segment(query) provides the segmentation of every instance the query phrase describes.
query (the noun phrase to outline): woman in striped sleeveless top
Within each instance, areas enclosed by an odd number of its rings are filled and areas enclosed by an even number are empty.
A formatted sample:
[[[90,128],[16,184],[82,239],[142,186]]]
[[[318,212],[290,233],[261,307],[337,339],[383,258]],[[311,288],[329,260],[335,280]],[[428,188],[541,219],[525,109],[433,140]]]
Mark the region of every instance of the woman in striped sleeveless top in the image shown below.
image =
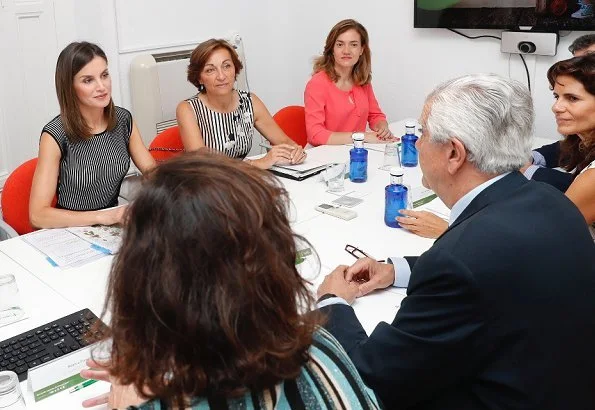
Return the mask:
[[[106,54],[96,45],[86,42],[75,42],[67,46],[60,54],[57,61],[55,78],[60,114],[44,127],[40,139],[38,161],[33,180],[30,201],[30,217],[32,225],[39,228],[50,228],[98,224],[110,225],[121,222],[125,207],[99,211],[117,205],[120,186],[129,168],[131,158],[142,173],[154,166],[154,160],[144,145],[130,114],[126,109],[114,105],[111,94],[111,79],[108,71]],[[57,195],[56,207],[52,206],[53,198]]]
[[[307,242],[292,233],[287,216],[288,195],[274,176],[255,167],[219,155],[187,153],[162,164],[150,173],[130,210],[122,247],[110,274],[107,303],[111,308],[111,328],[112,354],[108,369],[83,371],[82,376],[121,382],[112,385],[108,408],[167,409],[314,409],[327,410],[380,408],[375,396],[365,385],[341,345],[320,326],[324,319],[317,310],[307,313],[314,302],[308,283],[296,270],[296,247]],[[82,403],[87,406],[99,404],[99,398]]]
[[[224,40],[211,39],[198,45],[191,55],[187,79],[198,88],[198,95],[179,103],[176,112],[176,116],[184,146],[187,151],[194,151],[205,146],[224,153],[231,158],[244,158],[249,152],[252,146],[254,127],[271,143],[272,149],[261,159],[250,161],[255,166],[265,169],[277,164],[297,164],[303,162],[306,156],[305,151],[285,134],[275,122],[264,104],[255,94],[234,89],[234,83],[243,66],[232,46]]]

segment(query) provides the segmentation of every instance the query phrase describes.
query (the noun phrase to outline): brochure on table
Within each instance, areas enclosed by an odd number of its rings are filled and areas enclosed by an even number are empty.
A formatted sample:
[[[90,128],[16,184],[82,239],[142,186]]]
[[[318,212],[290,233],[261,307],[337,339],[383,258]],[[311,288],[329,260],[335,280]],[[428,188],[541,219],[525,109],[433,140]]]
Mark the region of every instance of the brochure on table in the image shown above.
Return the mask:
[[[29,244],[45,255],[49,263],[56,267],[65,268],[76,267],[108,255],[112,255],[118,252],[121,242],[122,227],[116,226],[106,226],[97,225],[93,226],[52,229],[44,229],[22,236],[22,240]]]

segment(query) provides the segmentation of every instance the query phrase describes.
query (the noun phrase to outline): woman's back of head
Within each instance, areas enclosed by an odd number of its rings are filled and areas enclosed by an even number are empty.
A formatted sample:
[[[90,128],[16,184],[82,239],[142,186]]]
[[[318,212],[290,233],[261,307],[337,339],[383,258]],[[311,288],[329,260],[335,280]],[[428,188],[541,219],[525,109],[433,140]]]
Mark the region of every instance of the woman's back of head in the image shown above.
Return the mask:
[[[271,175],[239,161],[213,154],[188,153],[160,165],[148,177],[137,198],[130,208],[122,247],[111,272],[108,294],[112,317],[112,374],[125,384],[130,383],[153,392],[151,396],[173,401],[210,394],[229,396],[241,393],[244,389],[259,390],[296,375],[306,360],[313,333],[319,321],[318,316],[301,314],[312,302],[306,283],[295,270],[296,238],[292,232],[286,215],[287,194]]]

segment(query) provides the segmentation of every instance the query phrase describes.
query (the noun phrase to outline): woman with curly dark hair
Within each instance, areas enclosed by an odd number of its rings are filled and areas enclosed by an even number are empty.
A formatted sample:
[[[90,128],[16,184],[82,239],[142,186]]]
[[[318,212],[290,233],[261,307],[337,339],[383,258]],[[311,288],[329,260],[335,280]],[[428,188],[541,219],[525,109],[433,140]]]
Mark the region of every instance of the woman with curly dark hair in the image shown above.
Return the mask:
[[[375,397],[366,387],[343,349],[320,325],[323,319],[316,311],[310,312],[313,301],[307,282],[296,270],[296,244],[306,241],[292,233],[287,216],[288,194],[271,175],[250,165],[215,154],[189,153],[162,164],[150,174],[128,214],[122,246],[110,274],[106,306],[111,312],[110,334],[112,346],[110,362],[99,376],[115,381],[109,403],[113,407],[136,405],[141,409],[185,408],[242,409],[372,409],[378,407]],[[83,371],[84,376],[97,376],[97,372]]]
[[[595,240],[595,54],[589,54],[555,63],[548,71],[547,77],[556,100],[552,108],[556,118],[558,132],[565,138],[558,144],[542,147],[540,153],[544,153],[545,147],[550,147],[551,155],[533,155],[532,164],[524,170],[526,177],[540,181],[547,182],[564,190],[568,198],[572,200],[582,213],[590,227],[591,234]],[[551,164],[562,168],[573,176],[570,185],[563,186],[558,182],[565,180],[567,174],[545,167]]]

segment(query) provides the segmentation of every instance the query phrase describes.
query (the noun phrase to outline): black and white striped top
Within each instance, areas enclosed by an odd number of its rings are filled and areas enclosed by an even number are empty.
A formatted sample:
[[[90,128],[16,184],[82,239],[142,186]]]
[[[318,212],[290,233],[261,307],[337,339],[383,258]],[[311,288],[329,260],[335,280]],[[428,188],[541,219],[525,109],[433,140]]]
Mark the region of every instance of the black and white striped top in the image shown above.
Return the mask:
[[[116,107],[117,124],[113,130],[94,135],[90,139],[71,142],[66,136],[60,116],[56,117],[45,126],[42,132],[46,132],[52,136],[60,148],[61,154],[59,174],[57,188],[57,207],[77,211],[87,211],[101,209],[117,205],[120,186],[130,166],[129,142],[132,129],[132,117],[129,111],[120,107]]]
[[[251,150],[254,130],[254,111],[251,97],[249,92],[238,90],[239,98],[239,102],[238,106],[234,111],[227,113],[223,113],[211,110],[200,100],[199,93],[192,98],[186,100],[190,105],[194,112],[206,146],[220,151],[233,158],[244,158]]]

